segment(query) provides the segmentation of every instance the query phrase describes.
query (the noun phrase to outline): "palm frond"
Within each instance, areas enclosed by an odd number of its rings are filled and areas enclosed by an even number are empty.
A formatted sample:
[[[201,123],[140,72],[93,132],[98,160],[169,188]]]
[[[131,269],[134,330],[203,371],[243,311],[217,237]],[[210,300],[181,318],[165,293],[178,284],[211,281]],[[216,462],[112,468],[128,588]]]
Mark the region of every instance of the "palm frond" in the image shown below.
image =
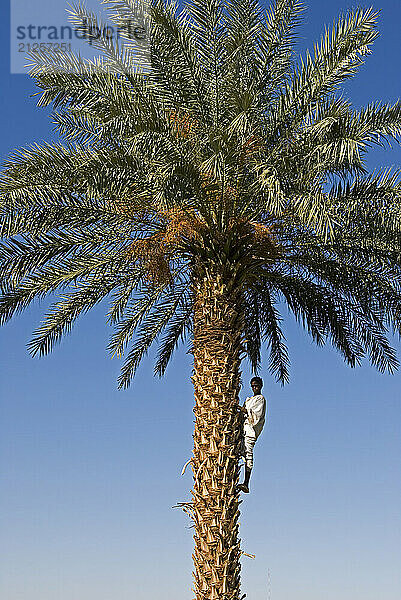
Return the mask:
[[[243,301],[241,340],[254,373],[261,368],[261,349],[265,343],[270,352],[269,370],[281,384],[289,380],[289,365],[283,304],[318,345],[330,341],[351,367],[366,358],[380,370],[392,371],[398,366],[389,333],[401,334],[401,178],[399,169],[368,170],[366,156],[371,145],[390,147],[401,136],[401,104],[375,102],[355,111],[340,89],[342,84],[357,73],[377,36],[377,13],[372,9],[355,9],[341,15],[313,49],[297,61],[294,43],[304,7],[300,0],[275,0],[268,10],[256,0],[187,0],[182,8],[173,0],[156,0],[145,10],[136,0],[102,0],[112,22],[122,30],[124,42],[102,34],[104,22],[79,2],[71,8],[71,22],[103,54],[91,61],[69,52],[36,52],[31,54],[31,74],[38,87],[38,105],[51,108],[54,128],[62,141],[34,144],[11,154],[0,176],[0,324],[5,322],[37,300],[52,294],[57,298],[29,345],[33,354],[48,353],[84,312],[108,299],[107,320],[114,327],[109,346],[111,354],[126,355],[118,385],[126,387],[154,342],[159,342],[154,373],[162,376],[177,345],[193,334],[194,295],[199,278],[221,277]],[[135,36],[128,26],[132,21],[144,24],[143,40]]]

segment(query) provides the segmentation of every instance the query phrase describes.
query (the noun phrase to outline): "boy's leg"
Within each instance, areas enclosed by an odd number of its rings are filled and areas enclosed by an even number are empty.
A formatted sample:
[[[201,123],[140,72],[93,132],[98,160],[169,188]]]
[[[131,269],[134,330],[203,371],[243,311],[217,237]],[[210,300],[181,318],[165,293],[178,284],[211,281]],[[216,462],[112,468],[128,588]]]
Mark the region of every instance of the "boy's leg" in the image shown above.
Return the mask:
[[[245,473],[244,482],[238,486],[238,489],[246,493],[249,493],[249,482],[251,473],[253,466],[253,449],[256,439],[256,438],[245,436],[244,442],[245,452]]]

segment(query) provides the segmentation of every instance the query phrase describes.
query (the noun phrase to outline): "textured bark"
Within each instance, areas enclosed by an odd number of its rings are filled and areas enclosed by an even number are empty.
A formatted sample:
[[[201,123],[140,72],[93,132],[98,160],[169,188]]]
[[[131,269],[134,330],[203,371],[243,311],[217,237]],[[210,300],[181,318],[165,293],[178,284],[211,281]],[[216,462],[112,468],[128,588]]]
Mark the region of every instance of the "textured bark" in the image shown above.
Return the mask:
[[[197,600],[240,600],[240,542],[238,536],[239,499],[236,490],[239,474],[238,462],[241,438],[240,433],[241,416],[238,410],[238,398],[240,383],[241,340],[242,334],[241,301],[239,293],[233,293],[220,277],[216,276],[213,280],[204,279],[195,286],[194,329],[193,353],[194,357],[195,425],[192,467],[194,479],[190,512],[194,522],[194,590]]]

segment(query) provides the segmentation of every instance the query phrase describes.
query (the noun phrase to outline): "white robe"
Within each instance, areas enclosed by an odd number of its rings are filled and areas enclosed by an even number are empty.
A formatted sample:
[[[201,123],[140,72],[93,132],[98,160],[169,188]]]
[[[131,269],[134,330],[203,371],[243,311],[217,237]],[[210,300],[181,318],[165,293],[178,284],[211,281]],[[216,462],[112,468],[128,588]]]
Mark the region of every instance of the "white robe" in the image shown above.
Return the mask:
[[[258,395],[246,398],[244,406],[247,410],[248,415],[245,419],[244,424],[244,433],[246,437],[252,437],[256,439],[258,438],[263,428],[265,422],[266,408],[266,401],[263,395]]]

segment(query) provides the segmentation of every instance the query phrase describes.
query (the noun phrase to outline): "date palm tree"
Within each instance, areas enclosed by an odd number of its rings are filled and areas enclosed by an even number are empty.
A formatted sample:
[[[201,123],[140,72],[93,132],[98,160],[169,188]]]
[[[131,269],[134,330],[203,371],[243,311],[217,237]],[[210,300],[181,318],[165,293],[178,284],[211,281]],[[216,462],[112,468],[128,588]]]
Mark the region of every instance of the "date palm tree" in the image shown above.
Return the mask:
[[[242,359],[246,356],[256,374],[261,366],[261,348],[268,348],[270,374],[283,384],[289,379],[289,359],[281,324],[285,306],[320,346],[328,340],[352,368],[365,357],[381,371],[393,371],[399,365],[388,334],[401,331],[400,174],[396,171],[367,172],[365,159],[368,147],[398,138],[401,130],[401,105],[376,102],[355,111],[340,90],[341,84],[356,73],[378,34],[374,9],[357,9],[342,15],[303,59],[293,56],[294,36],[303,8],[298,0],[276,0],[267,11],[254,0],[186,0],[182,9],[170,0],[154,0],[143,18],[145,37],[126,24],[139,16],[134,0],[107,1],[113,21],[126,35],[125,45],[93,32],[103,29],[97,17],[78,4],[71,19],[104,54],[92,62],[72,53],[38,52],[32,56],[31,72],[40,91],[39,106],[50,106],[60,142],[34,145],[14,153],[5,166],[1,181],[0,314],[2,324],[40,297],[58,295],[30,343],[31,354],[45,355],[72,327],[77,317],[108,297],[107,321],[114,326],[109,352],[125,357],[118,385],[127,387],[152,343],[159,344],[154,373],[162,376],[177,345],[187,339],[192,354],[195,413],[192,498],[182,505],[194,521],[194,591],[197,600],[237,600],[241,598],[238,482],[240,430],[238,403]]]

